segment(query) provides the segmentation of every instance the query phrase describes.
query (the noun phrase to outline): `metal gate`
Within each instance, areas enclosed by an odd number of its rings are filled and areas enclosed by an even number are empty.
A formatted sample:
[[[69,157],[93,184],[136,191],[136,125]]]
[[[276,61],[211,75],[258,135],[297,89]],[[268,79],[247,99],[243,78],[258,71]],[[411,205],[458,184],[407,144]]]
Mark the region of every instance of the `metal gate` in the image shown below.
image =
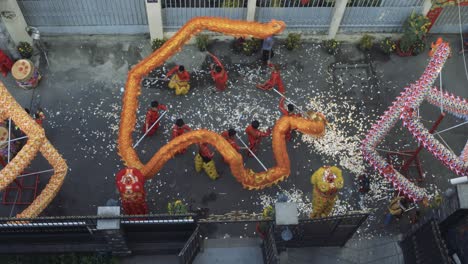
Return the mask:
[[[350,0],[344,14],[340,27],[340,32],[344,33],[349,32],[401,32],[404,21],[410,16],[412,12],[421,13],[424,0]]]
[[[360,226],[367,218],[369,214],[363,213],[358,213],[354,214],[344,215],[314,219],[300,219],[298,225],[294,226],[288,226],[293,235],[292,240],[284,241],[281,236],[285,228],[284,226],[276,226],[274,231],[277,244],[279,250],[284,250],[285,248],[318,247],[329,247],[344,246]]]
[[[162,0],[163,29],[176,30],[183,26],[187,21],[196,16],[208,16],[221,17],[240,20],[245,20],[247,15],[247,0]]]
[[[334,1],[324,0],[295,1],[285,0],[258,0],[256,10],[256,19],[260,22],[267,22],[273,19],[285,21],[288,28],[320,32],[324,32],[328,30],[332,17],[333,8],[335,3]]]
[[[430,31],[430,33],[459,33],[460,31],[459,25],[460,23],[459,15],[459,11],[457,6],[448,6],[443,8],[442,12],[437,19]],[[468,30],[468,6],[460,6],[460,12],[462,24],[462,31],[465,32]]]
[[[199,226],[197,226],[195,230],[190,237],[178,255],[179,263],[182,264],[191,264],[197,255],[201,248],[202,241],[202,237]]]
[[[440,232],[437,222],[433,220],[421,226],[418,230],[411,234],[406,236],[400,243],[403,252],[405,263],[424,264],[447,264],[452,263],[449,256],[445,243],[442,238]]]
[[[129,34],[144,33],[149,32],[146,11],[145,0],[82,0],[78,1],[74,0],[17,0],[28,25],[38,27],[42,33],[57,34],[62,34],[66,33],[77,34]]]

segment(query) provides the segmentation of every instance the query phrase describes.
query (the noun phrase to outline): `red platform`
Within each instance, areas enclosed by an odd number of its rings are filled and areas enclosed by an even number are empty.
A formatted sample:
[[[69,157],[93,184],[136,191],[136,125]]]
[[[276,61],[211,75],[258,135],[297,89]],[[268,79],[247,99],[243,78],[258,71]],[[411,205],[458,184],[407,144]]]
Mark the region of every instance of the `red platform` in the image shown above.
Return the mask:
[[[416,166],[417,171],[419,176],[417,179],[418,182],[422,182],[424,173],[423,172],[422,166],[419,158],[419,154],[423,147],[421,144],[417,149],[413,150],[409,150],[392,153],[387,153],[387,159],[388,163],[392,165],[395,169],[400,171],[400,173],[411,181],[414,181],[409,178],[409,170],[410,166]],[[429,131],[430,134],[433,134],[445,116],[445,113],[441,113],[438,118],[434,123],[432,127]],[[392,164],[392,157],[398,157],[403,159],[402,165],[398,165]]]

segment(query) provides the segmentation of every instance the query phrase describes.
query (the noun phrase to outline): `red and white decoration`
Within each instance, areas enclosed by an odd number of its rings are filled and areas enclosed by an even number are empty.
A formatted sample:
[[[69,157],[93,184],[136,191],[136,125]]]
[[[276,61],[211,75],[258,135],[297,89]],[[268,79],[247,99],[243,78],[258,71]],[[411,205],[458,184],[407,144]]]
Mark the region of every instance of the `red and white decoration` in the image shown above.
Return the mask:
[[[420,122],[416,113],[418,108],[424,100],[441,108],[445,111],[458,117],[463,119],[468,120],[468,103],[466,99],[463,99],[447,93],[443,93],[436,88],[432,88],[434,82],[441,71],[444,64],[450,53],[450,48],[447,42],[440,44],[421,78],[409,87],[406,87],[397,99],[371,128],[362,143],[362,150],[365,158],[375,169],[392,183],[395,189],[413,201],[419,201],[427,196],[425,189],[418,187],[394,169],[392,165],[387,162],[385,158],[379,155],[375,149],[388,133],[395,125],[398,120],[402,119],[403,124],[420,143],[447,167],[458,175],[463,176],[468,176],[468,144],[464,149],[461,155],[457,156],[450,151],[437,140]]]

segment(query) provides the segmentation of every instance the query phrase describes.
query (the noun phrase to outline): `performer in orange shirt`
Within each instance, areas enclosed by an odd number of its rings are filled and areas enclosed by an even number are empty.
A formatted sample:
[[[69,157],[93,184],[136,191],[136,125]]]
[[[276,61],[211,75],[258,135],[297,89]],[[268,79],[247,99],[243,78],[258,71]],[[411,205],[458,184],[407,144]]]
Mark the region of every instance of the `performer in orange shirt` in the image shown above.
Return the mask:
[[[183,95],[187,94],[190,88],[189,82],[190,78],[190,74],[186,71],[185,72],[185,67],[182,65],[177,65],[171,69],[167,74],[167,78],[168,78],[173,75],[168,85],[169,89],[175,89],[176,96],[177,95]],[[173,74],[176,73],[175,75]]]
[[[276,64],[271,64],[271,62],[268,66],[272,68],[271,78],[269,80],[262,84],[257,84],[256,87],[263,90],[270,90],[277,86],[279,92],[283,94],[285,93],[285,88],[281,79],[280,72],[280,66]]]
[[[302,115],[298,113],[294,113],[294,111],[295,109],[293,104],[288,104],[287,107],[287,111],[285,107],[284,108],[284,103],[285,99],[283,96],[280,100],[279,104],[279,108],[282,114],[288,116],[301,117]],[[289,141],[291,140],[291,131],[288,131],[285,136],[285,139]]]
[[[270,136],[272,130],[268,129],[267,132],[263,132],[258,129],[260,124],[257,120],[254,120],[245,130],[248,136],[249,144],[249,148],[254,154],[257,150],[259,145],[262,138]],[[248,154],[249,156],[253,156],[252,155],[249,151]]]
[[[152,102],[151,103],[151,108],[148,109],[146,115],[145,121],[145,125],[143,127],[143,133],[145,133],[148,131],[147,136],[151,136],[154,135],[158,128],[159,128],[160,122],[159,122],[153,126],[154,123],[158,120],[160,116],[159,111],[162,110],[166,111],[167,107],[163,104],[159,104],[158,101],[154,101]],[[147,130],[151,128],[151,130],[149,131]]]
[[[184,123],[183,119],[177,119],[175,125],[173,126],[172,133],[172,139],[173,139],[185,133],[186,132],[190,132],[191,130],[191,128],[187,125]],[[178,153],[176,154],[182,154],[186,152],[186,149],[184,149]]]

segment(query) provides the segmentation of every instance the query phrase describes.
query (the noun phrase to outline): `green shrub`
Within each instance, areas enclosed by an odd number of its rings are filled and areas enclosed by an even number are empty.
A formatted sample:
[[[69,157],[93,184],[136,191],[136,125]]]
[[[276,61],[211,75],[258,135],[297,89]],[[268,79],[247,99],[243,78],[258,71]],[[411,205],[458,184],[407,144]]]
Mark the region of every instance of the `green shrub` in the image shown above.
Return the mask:
[[[394,40],[393,40],[389,37],[388,37],[384,39],[380,42],[380,47],[382,51],[386,54],[390,54],[394,52],[396,49],[396,44]]]
[[[245,42],[245,38],[241,37],[237,38],[236,37],[232,43],[233,52],[238,53],[242,52],[243,48],[243,43]]]
[[[340,43],[334,39],[329,39],[331,40],[326,40],[323,42],[323,46],[324,46],[326,51],[330,54],[332,55],[336,55],[339,49],[339,47]]]
[[[262,212],[262,216],[265,218],[273,218],[275,215],[275,209],[270,205],[265,207],[264,208]]]
[[[421,41],[417,41],[413,46],[413,55],[417,55],[425,51],[426,47],[426,44],[424,40],[419,40]]]
[[[152,42],[152,50],[155,51],[161,47],[167,40],[165,39],[153,39]]]
[[[274,219],[275,215],[275,209],[270,205],[263,208],[262,215],[264,219]],[[258,223],[258,231],[264,234],[265,233],[268,231],[269,223],[267,222],[263,222],[263,221]]]
[[[202,51],[206,51],[208,47],[209,41],[209,36],[204,34],[200,34],[196,36],[196,44],[199,50]]]
[[[407,53],[413,50],[414,54],[419,54],[418,52],[424,50],[425,46],[425,37],[431,24],[430,20],[425,16],[416,13],[412,13],[410,17],[406,20],[403,26],[403,35],[399,43],[399,47],[401,51]]]
[[[370,50],[373,46],[373,40],[376,39],[372,36],[365,34],[361,39],[359,43],[359,48],[364,51],[366,51]]]
[[[17,49],[20,54],[22,58],[27,59],[31,58],[32,56],[33,50],[32,45],[27,42],[19,42]]]
[[[187,214],[188,212],[187,206],[180,200],[176,200],[176,201],[168,203],[168,213],[173,215],[174,214]]]
[[[245,40],[242,45],[242,51],[245,55],[249,56],[253,54],[259,50],[261,46],[261,40],[259,39],[251,38]]]
[[[301,35],[297,33],[289,33],[286,39],[286,48],[289,50],[293,50],[299,47],[301,43]]]

